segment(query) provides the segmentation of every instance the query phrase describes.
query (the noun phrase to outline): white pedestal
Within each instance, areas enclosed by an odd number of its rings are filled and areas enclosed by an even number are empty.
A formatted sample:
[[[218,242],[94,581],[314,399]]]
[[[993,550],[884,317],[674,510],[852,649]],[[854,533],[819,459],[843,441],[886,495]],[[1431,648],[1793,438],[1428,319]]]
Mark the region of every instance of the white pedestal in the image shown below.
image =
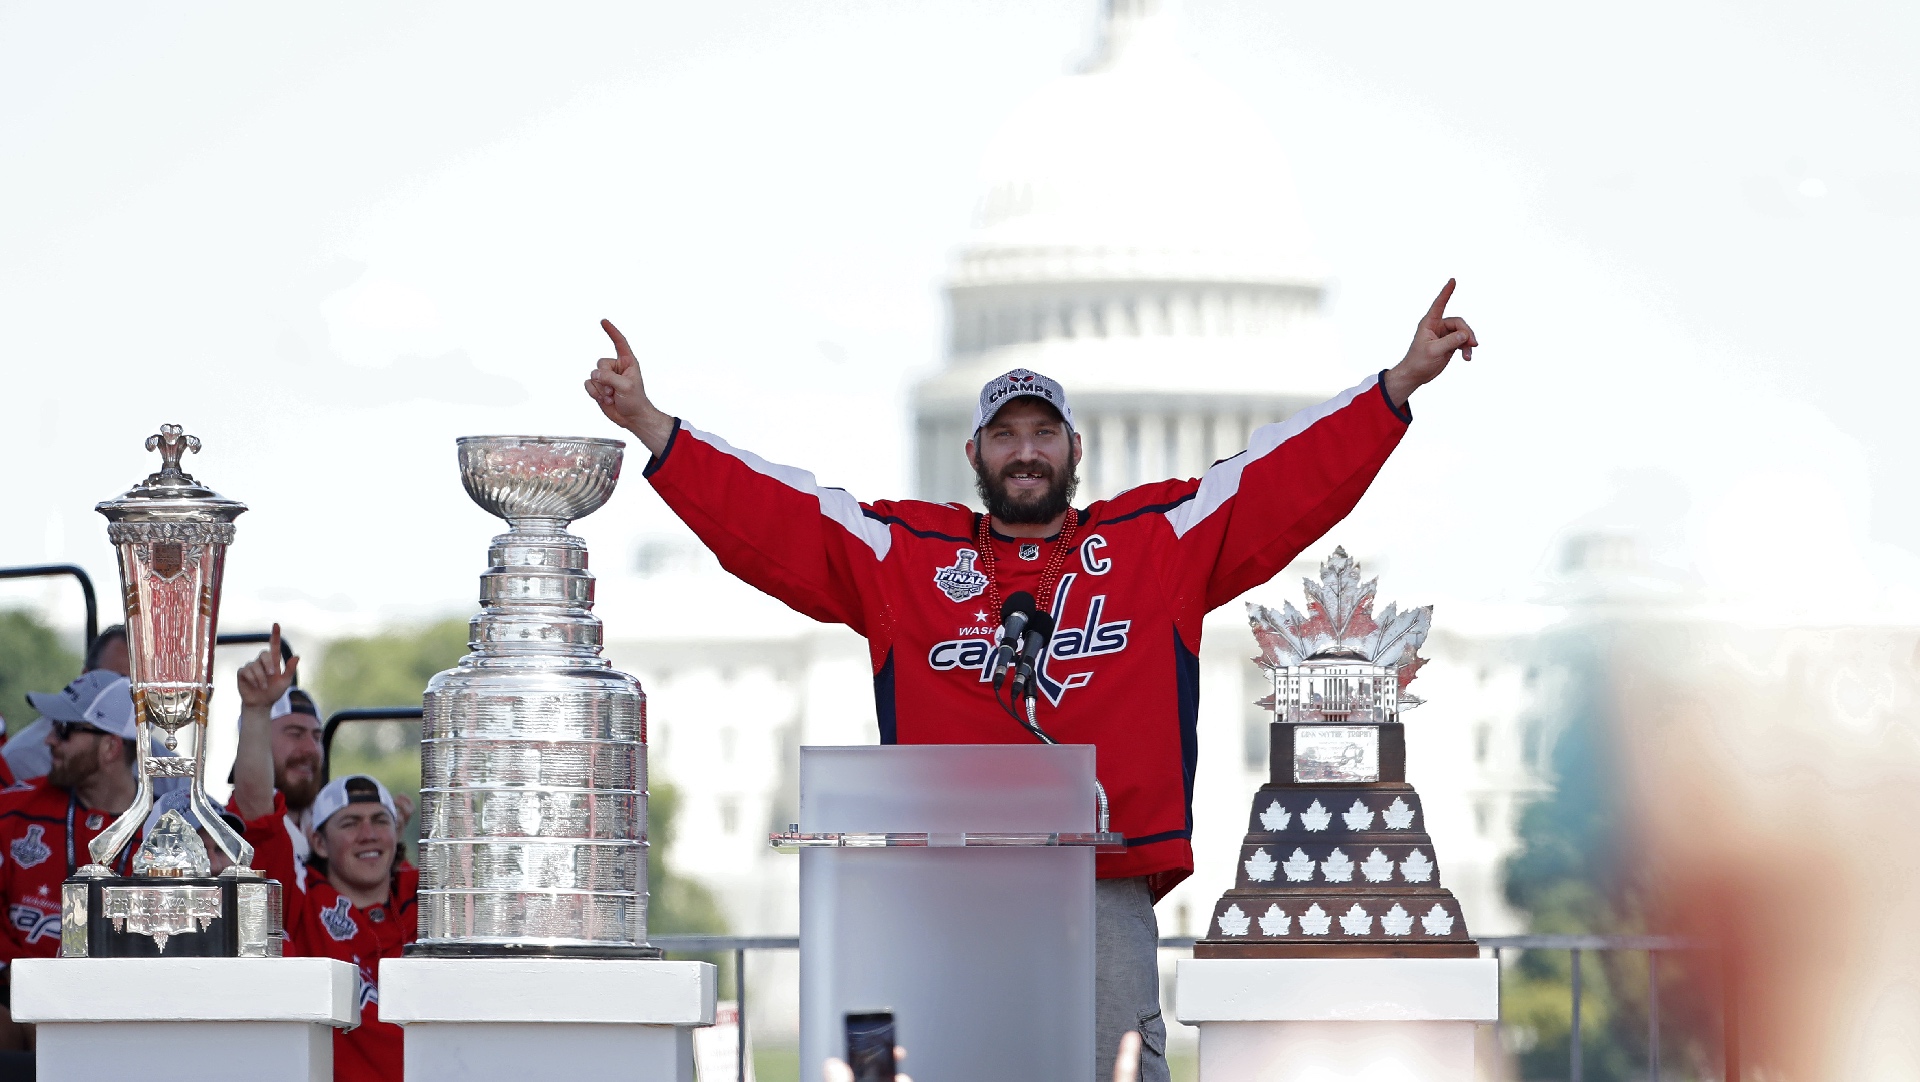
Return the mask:
[[[12,1013],[15,1020],[37,1024],[37,1077],[64,1080],[140,1079],[144,1082],[330,1082],[332,1075],[332,1028],[359,1024],[355,966],[342,961],[318,958],[250,959],[152,959],[20,959],[12,965]]]
[[[403,958],[381,962],[381,1019],[405,1026],[405,1076],[408,1082],[521,1082],[541,1078],[693,1082],[691,1028],[713,1024],[717,970],[709,963],[629,960]]]
[[[1475,1029],[1498,1018],[1498,968],[1493,959],[1190,959],[1177,962],[1174,1003],[1178,1020],[1200,1027],[1200,1082],[1304,1082],[1334,1078],[1366,1079],[1370,1082],[1472,1082],[1475,1078]]]

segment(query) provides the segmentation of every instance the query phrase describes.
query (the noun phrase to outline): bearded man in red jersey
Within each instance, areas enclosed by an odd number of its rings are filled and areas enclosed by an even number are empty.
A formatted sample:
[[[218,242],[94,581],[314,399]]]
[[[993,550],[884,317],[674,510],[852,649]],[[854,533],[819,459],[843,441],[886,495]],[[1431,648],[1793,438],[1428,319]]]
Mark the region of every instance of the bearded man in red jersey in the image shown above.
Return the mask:
[[[1404,359],[1320,405],[1254,431],[1247,449],[1212,465],[1201,478],[1146,484],[1080,509],[1071,505],[1082,447],[1064,387],[1037,373],[1017,368],[984,385],[966,449],[987,513],[916,501],[859,502],[843,490],[823,487],[806,471],[767,462],[654,407],[625,337],[603,320],[617,356],[600,359],[585,388],[609,419],[634,434],[653,455],[643,472],[653,487],[733,574],[814,619],[845,624],[868,639],[882,743],[1000,743],[1033,739],[1002,712],[989,672],[1002,598],[1029,591],[1056,627],[1036,666],[1041,727],[1061,743],[1095,744],[1098,776],[1112,799],[1111,828],[1126,835],[1128,851],[1096,859],[1096,1063],[1112,1061],[1124,1032],[1139,1030],[1145,1047],[1139,1076],[1148,1082],[1168,1079],[1157,977],[1155,902],[1192,871],[1191,808],[1197,748],[1200,632],[1205,614],[1271,578],[1351,511],[1412,422],[1409,396],[1479,344],[1466,321],[1444,314],[1455,285],[1450,280],[1422,319]]]

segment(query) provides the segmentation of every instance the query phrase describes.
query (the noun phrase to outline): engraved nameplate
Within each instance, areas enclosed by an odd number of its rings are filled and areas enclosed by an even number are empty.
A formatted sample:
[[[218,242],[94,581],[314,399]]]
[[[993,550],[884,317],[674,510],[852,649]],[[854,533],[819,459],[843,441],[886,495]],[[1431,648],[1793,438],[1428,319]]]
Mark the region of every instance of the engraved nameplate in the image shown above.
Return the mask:
[[[1379,781],[1379,728],[1375,726],[1316,726],[1300,725],[1293,729],[1293,782],[1298,783],[1364,783]]]

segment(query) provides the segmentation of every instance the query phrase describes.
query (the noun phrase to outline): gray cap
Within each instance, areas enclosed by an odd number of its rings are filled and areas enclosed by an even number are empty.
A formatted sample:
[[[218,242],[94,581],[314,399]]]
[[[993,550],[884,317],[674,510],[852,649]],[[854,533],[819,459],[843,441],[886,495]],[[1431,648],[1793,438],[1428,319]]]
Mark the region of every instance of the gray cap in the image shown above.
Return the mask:
[[[1008,402],[1021,397],[1033,397],[1050,404],[1060,413],[1069,428],[1073,427],[1073,417],[1063,386],[1050,378],[1023,368],[1017,368],[988,381],[981,390],[974,420],[973,432],[978,433],[997,413]]]
[[[51,721],[86,723],[129,740],[137,737],[129,679],[109,670],[93,670],[82,674],[59,692],[26,693],[27,702]]]

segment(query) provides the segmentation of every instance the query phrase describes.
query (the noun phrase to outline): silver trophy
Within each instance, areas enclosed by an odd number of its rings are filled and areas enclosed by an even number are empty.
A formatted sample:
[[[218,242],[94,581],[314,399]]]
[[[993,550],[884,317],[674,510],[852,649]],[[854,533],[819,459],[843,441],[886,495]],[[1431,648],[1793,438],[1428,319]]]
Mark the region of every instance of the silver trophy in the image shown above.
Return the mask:
[[[213,658],[226,550],[235,536],[234,519],[248,508],[211,490],[180,469],[183,453],[200,451],[200,441],[175,425],[164,425],[145,444],[162,455],[161,469],[119,497],[99,504],[118,555],[129,651],[137,737],[137,790],[132,805],[88,846],[92,860],[63,884],[62,955],[67,957],[192,956],[265,957],[281,954],[281,886],[249,867],[254,851],[224,820],[204,789],[205,753]],[[217,876],[193,824],[177,810],[165,811],[129,862],[120,860],[153,807],[154,779],[188,779],[189,807],[214,844],[232,863]],[[169,751],[179,751],[183,734],[191,737],[189,748],[179,755],[155,755],[150,744],[157,729]]]
[[[438,956],[660,957],[646,942],[647,879],[645,698],[638,682],[601,657],[602,624],[591,612],[594,588],[585,543],[565,527],[605,504],[618,480],[624,444],[614,439],[478,436],[457,440],[462,482],[476,503],[511,526],[492,540],[480,591],[483,610],[471,620],[470,651],[454,668],[435,675],[425,691],[422,741],[420,937],[409,953]]]

